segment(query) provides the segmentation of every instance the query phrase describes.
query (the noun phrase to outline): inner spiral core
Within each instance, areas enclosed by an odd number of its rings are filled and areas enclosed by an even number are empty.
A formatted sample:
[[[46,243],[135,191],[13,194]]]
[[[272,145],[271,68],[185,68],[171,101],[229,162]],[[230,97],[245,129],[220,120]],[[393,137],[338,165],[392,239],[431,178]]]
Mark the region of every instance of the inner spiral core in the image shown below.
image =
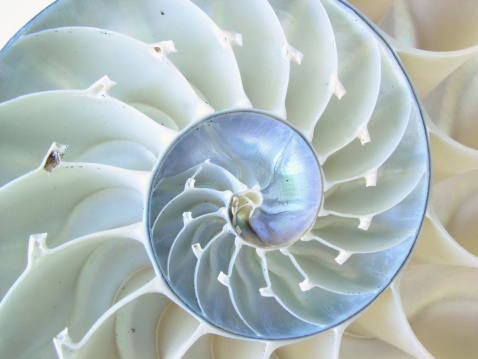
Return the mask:
[[[240,277],[237,269],[243,267],[239,263],[252,253],[255,258],[246,261],[251,265],[255,263],[255,269],[249,275],[255,275],[256,269],[260,270],[256,251],[268,251],[289,246],[310,231],[315,222],[322,204],[322,172],[316,155],[308,141],[294,128],[284,121],[260,112],[248,110],[220,113],[207,118],[182,131],[157,164],[151,186],[147,218],[153,259],[163,278],[173,291],[195,314],[228,331],[241,335],[253,337],[259,335],[237,311],[237,301],[230,296]],[[217,304],[206,293],[216,293],[221,304]],[[257,289],[253,294],[260,297],[264,291]]]
[[[250,245],[263,248],[273,248],[286,246],[298,240],[314,223],[322,201],[322,186],[321,171],[318,160],[310,144],[299,132],[286,122],[262,113],[251,111],[238,111],[216,115],[202,121],[184,132],[172,146],[157,168],[155,180],[159,186],[162,179],[176,176],[196,168],[195,172],[184,176],[184,189],[187,185],[212,190],[226,191],[223,196],[233,195],[226,205],[233,231],[240,238]],[[221,186],[218,175],[238,181],[235,186]],[[217,167],[210,173],[201,165],[206,163]],[[204,201],[215,194],[204,192]],[[189,208],[184,208],[184,212],[190,212]]]

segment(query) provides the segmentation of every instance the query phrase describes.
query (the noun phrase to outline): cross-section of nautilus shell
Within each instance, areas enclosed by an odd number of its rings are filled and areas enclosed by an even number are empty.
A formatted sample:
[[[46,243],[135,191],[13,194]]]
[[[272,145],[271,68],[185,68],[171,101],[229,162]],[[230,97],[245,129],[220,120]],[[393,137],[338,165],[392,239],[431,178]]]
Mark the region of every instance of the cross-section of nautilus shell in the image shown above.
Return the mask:
[[[383,20],[381,31],[349,4],[337,0],[265,1],[59,0],[26,25],[0,52],[0,357],[11,358],[415,358],[475,358],[478,348],[473,338],[478,322],[477,200],[476,103],[468,93],[477,87],[470,79],[478,72],[478,62],[467,25],[447,35],[456,38],[437,45],[422,27],[421,16],[430,13],[448,22],[459,13],[447,12],[447,2],[378,1],[375,8],[359,1],[355,4],[376,22]],[[436,181],[430,209],[426,212],[430,186],[428,127]],[[403,67],[402,61],[426,107],[422,109]],[[478,8],[470,1],[459,1],[472,15]],[[442,53],[420,50],[413,47],[434,47]],[[412,265],[404,269],[413,249]]]

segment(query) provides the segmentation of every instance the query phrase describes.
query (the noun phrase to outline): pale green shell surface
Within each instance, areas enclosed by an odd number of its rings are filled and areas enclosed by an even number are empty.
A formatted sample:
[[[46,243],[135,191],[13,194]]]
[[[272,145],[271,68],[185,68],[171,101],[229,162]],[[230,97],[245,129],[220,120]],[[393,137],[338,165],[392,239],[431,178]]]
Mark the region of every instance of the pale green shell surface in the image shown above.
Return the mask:
[[[471,22],[465,22],[448,35],[458,40],[437,44],[424,24],[435,25],[421,13],[434,14],[446,23],[455,16],[443,0],[435,4],[382,0],[373,8],[356,0],[355,4],[376,22],[384,18],[381,32],[339,1],[118,1],[59,1],[30,23],[0,52],[0,356],[8,358],[281,358],[472,358],[478,351],[473,335],[477,296],[476,221],[476,170],[478,166],[473,120],[477,108],[468,95],[477,66],[475,41]],[[187,135],[222,113],[261,115],[277,122],[247,129],[222,121],[212,137],[195,137],[183,146],[173,171],[162,171],[161,165]],[[423,219],[430,180],[427,140],[422,111],[388,43],[397,51],[434,122],[428,120],[435,177],[432,206]],[[289,147],[277,129],[286,119],[299,140]],[[263,214],[284,218],[263,232],[253,221]],[[411,265],[395,278],[411,251],[423,220],[423,228]],[[307,223],[291,223],[289,213],[298,209]],[[470,14],[478,13],[473,4],[466,4]],[[323,189],[307,196],[317,186]]]

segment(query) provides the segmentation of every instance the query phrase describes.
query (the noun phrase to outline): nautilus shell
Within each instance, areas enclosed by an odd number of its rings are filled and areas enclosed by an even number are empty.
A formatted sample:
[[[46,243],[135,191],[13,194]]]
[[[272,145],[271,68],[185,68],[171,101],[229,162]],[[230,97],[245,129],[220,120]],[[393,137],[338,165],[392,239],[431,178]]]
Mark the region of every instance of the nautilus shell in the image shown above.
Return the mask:
[[[473,98],[478,67],[476,25],[464,20],[442,43],[435,41],[433,15],[445,23],[478,13],[476,3],[463,0],[457,10],[449,11],[447,1],[378,1],[374,6],[358,0],[353,3],[372,20],[350,5],[338,0],[211,0],[114,0],[59,0],[31,21],[0,51],[0,357],[13,358],[457,358],[471,359],[478,355],[475,336],[478,320],[477,200],[478,182],[477,102]]]

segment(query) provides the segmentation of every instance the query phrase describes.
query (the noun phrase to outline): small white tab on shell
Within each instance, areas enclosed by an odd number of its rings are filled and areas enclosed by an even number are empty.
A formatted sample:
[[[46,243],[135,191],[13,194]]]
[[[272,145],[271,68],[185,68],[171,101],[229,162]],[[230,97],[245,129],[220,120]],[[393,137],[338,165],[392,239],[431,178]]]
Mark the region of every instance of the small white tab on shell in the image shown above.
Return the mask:
[[[53,343],[58,356],[60,358],[64,359],[69,358],[69,354],[73,351],[73,344],[70,336],[69,335],[68,328],[65,328],[64,330],[60,332],[57,336],[53,338]]]
[[[260,287],[259,291],[261,295],[261,296],[266,297],[273,297],[274,295],[274,294],[271,287],[269,286],[261,288]]]
[[[192,247],[193,252],[198,260],[200,259],[204,250],[201,247],[200,243],[195,243],[197,244],[193,244]]]
[[[329,83],[329,90],[340,100],[347,92],[346,90],[338,78],[338,77],[337,73],[333,73],[330,78]]]
[[[234,242],[236,250],[238,250],[243,246],[244,242],[242,238],[236,236]]]
[[[302,292],[307,291],[315,287],[316,285],[310,281],[310,280],[307,276],[300,284],[299,282],[299,286]]]
[[[360,221],[358,228],[365,230],[368,230],[371,224],[373,217],[372,215],[368,215],[370,216],[365,216],[359,217],[359,221]]]
[[[292,255],[291,254],[288,248],[286,247],[281,248],[279,249],[282,254],[288,256]]]
[[[151,44],[152,49],[153,47],[154,52],[161,55],[166,56],[172,53],[176,53],[178,49],[176,49],[173,41],[171,40],[165,40],[167,41],[162,41],[157,43]]]
[[[298,65],[300,65],[302,61],[303,57],[303,53],[293,47],[289,45],[284,45],[283,50],[284,57],[290,61],[295,63]]]
[[[106,75],[91,85],[86,91],[87,91],[89,95],[97,97],[106,97],[109,93],[110,89],[116,85],[117,83],[113,81],[107,76]]]
[[[224,40],[232,46],[243,46],[243,39],[242,34],[236,32],[230,31],[223,31],[224,39]]]
[[[71,338],[69,335],[69,331],[67,327],[60,332],[60,333],[55,336],[55,340],[56,339],[64,343],[72,344],[71,339]]]
[[[46,243],[47,233],[42,233],[40,234],[34,234],[30,235],[29,239],[28,254],[28,260],[29,266],[33,266],[37,260],[43,256],[48,249]]]
[[[191,178],[187,179],[187,180],[185,184],[184,191],[188,191],[194,189],[195,180],[194,178]]]
[[[310,241],[315,239],[315,237],[309,233],[304,234],[301,238],[300,236],[300,241],[301,241],[305,242]]]
[[[203,167],[201,166],[199,167],[198,167],[194,174],[188,179],[187,180],[185,184],[184,191],[186,191],[194,189],[195,179],[198,174],[203,170]]]
[[[299,283],[299,288],[300,286],[301,291],[306,291],[311,289],[316,285],[310,281],[310,279],[308,275],[302,268],[299,264],[294,256],[289,250],[288,248],[282,248],[281,247],[280,252],[285,255],[288,256],[291,262],[297,271],[304,277],[303,281]]]
[[[366,174],[364,177],[366,181],[366,187],[369,187],[376,186],[377,180],[377,169],[374,169],[374,170]]]
[[[218,276],[217,279],[220,283],[227,287],[229,287],[230,283],[229,278],[229,276],[225,274],[225,273],[221,271]]]
[[[341,265],[347,261],[353,253],[352,252],[344,251],[340,251],[338,256],[335,259],[336,262],[340,265]]]
[[[363,146],[365,144],[371,142],[371,140],[369,132],[367,128],[365,127],[359,134],[357,137],[360,141]]]
[[[185,227],[188,224],[193,220],[192,216],[192,212],[184,212],[183,215],[183,223]]]

